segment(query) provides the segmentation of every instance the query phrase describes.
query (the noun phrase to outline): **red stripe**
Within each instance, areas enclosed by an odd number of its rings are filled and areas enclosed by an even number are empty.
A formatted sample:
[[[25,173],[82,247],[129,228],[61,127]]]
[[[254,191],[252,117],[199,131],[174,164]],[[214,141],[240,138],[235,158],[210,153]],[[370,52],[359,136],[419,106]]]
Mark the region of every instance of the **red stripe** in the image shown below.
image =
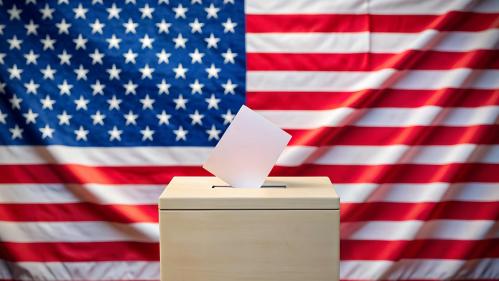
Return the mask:
[[[340,255],[341,260],[389,260],[396,261],[402,259],[467,259],[490,258],[495,258],[499,257],[499,239],[489,239],[485,240],[472,241],[460,240],[423,240],[401,241],[383,241],[361,240],[340,240],[340,246],[341,250]]]
[[[305,14],[299,15],[295,14],[291,15],[246,15],[246,32],[250,33],[289,32],[361,32],[365,31],[376,32],[384,32],[415,33],[430,29],[442,31],[480,31],[497,27],[499,14],[489,13],[478,13],[457,11],[453,11],[442,15],[387,15],[365,14]]]
[[[88,242],[66,243],[62,242],[52,243],[28,243],[6,242],[0,242],[0,250],[3,259],[11,261],[37,261],[41,262],[60,261],[60,262],[69,261],[75,262],[80,261],[159,261],[159,243],[125,242]]]
[[[371,71],[390,68],[400,70],[448,70],[458,68],[489,69],[499,69],[499,60],[495,58],[499,57],[499,51],[495,50],[478,50],[466,52],[453,52],[408,50],[404,52],[395,54],[385,53],[367,53],[339,54],[303,54],[281,53],[247,53],[247,69],[250,71],[283,71],[287,70],[294,71]]]
[[[499,258],[499,239],[488,239],[475,241],[457,240],[431,240],[397,241],[349,240],[340,240],[341,260],[397,260],[405,258],[457,259]],[[159,243],[123,242],[89,242],[67,243],[60,242],[54,243],[26,243],[0,242],[0,249],[3,254],[2,258],[9,261],[31,261],[36,262],[65,261],[74,262],[97,261],[159,261]]]
[[[103,221],[123,223],[150,222],[158,222],[158,208],[156,204],[150,205],[102,205],[84,202],[78,203],[63,203],[41,204],[0,204],[0,221],[15,221],[19,222],[28,221]]]
[[[470,143],[471,144],[499,144],[499,135],[490,133],[495,131],[499,132],[499,125],[479,125],[481,126],[458,127],[432,126],[396,127],[358,127],[354,126],[334,127],[326,127],[315,129],[306,130],[292,129],[285,130],[292,135],[290,145],[319,146],[342,145],[395,145],[399,144],[412,145],[450,145]]]
[[[376,202],[360,203],[342,203],[340,208],[341,218],[341,222],[370,221],[379,220],[383,221],[387,220],[392,221],[417,220],[453,219],[464,220],[495,220],[499,219],[499,204],[495,202],[463,202],[450,201],[446,202],[431,202],[409,203]]]
[[[391,165],[326,165],[304,164],[299,167],[274,167],[271,176],[327,176],[337,183],[418,183],[441,182],[499,182],[498,164],[471,163],[455,163],[446,165],[399,164]],[[200,167],[176,167],[166,166],[144,167],[93,167],[78,165],[68,165],[41,164],[37,165],[1,165],[0,183],[81,183],[124,184],[167,184],[173,176],[207,176],[210,174]]]
[[[416,220],[452,219],[467,220],[499,220],[499,204],[492,202],[460,202],[451,201],[447,202],[397,203],[388,202],[341,203],[341,222],[350,222],[376,220],[388,220],[393,221]],[[27,221],[44,222],[93,221],[102,221],[123,223],[158,222],[158,212],[157,205],[138,205],[134,206],[114,205],[102,205],[87,203],[56,203],[52,204],[0,204],[0,221],[29,222]]]
[[[355,92],[249,92],[246,96],[246,102],[249,107],[256,110],[313,110],[332,109],[340,107],[363,108],[395,107],[410,108],[425,106],[460,107],[475,107],[489,105],[499,105],[499,90],[458,89],[454,88],[434,90],[406,90],[392,89],[366,90]]]

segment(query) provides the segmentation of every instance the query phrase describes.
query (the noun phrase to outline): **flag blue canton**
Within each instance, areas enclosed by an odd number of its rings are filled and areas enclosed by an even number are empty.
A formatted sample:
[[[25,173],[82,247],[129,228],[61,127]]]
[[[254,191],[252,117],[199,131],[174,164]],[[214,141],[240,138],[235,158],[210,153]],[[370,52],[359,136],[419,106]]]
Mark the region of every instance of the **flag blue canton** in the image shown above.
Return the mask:
[[[74,146],[208,146],[216,143],[245,99],[245,65],[244,6],[243,1],[226,0],[222,1],[191,0],[187,1],[102,1],[3,1],[0,11],[0,54],[0,138],[1,144],[22,145],[37,145],[60,144]]]

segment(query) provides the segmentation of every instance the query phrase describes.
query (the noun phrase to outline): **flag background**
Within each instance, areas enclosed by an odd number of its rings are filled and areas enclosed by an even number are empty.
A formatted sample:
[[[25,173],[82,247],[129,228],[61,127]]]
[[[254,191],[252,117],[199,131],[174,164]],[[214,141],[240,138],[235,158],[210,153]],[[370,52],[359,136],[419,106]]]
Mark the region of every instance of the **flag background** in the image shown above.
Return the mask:
[[[329,176],[341,197],[341,280],[429,280],[452,279],[482,280],[499,278],[499,206],[498,167],[499,59],[499,1],[495,0],[348,0],[146,1],[2,1],[0,11],[0,280],[159,280],[157,197],[173,175],[208,175],[200,166],[240,105],[245,103],[294,136],[271,175]],[[197,19],[204,24],[199,33],[191,24]],[[200,61],[194,60],[195,49],[204,54]],[[188,68],[184,78],[182,68]]]

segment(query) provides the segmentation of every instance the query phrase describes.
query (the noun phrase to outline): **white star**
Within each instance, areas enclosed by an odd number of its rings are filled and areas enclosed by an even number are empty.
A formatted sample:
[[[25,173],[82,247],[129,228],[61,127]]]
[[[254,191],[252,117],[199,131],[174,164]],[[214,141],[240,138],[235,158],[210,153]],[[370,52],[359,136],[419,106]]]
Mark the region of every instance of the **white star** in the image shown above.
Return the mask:
[[[117,7],[115,3],[114,2],[110,9],[109,7],[106,9],[108,13],[108,19],[110,19],[114,18],[119,19],[119,14],[121,11],[121,9]]]
[[[0,93],[4,94],[5,92],[6,83],[4,83],[0,82]]]
[[[105,25],[98,20],[100,19],[97,19],[93,22],[95,23],[88,24],[91,26],[92,30],[92,34],[99,33],[99,34],[103,34],[103,29]]]
[[[92,0],[92,5],[99,4],[103,4],[103,0]],[[128,0],[127,1],[128,3]]]
[[[206,72],[208,73],[208,78],[210,79],[214,77],[217,78],[219,77],[218,74],[221,70],[220,68],[216,68],[214,64],[211,64],[210,68],[206,68]]]
[[[6,55],[5,53],[0,53],[0,64],[4,64],[5,63],[4,59]]]
[[[0,123],[6,124],[6,120],[7,114],[4,114],[0,109]]]
[[[122,101],[121,99],[117,99],[115,95],[114,96],[113,94],[112,99],[108,99],[107,102],[109,105],[109,110],[113,110],[114,109],[119,110],[120,108],[120,104]]]
[[[135,84],[130,80],[129,79],[128,83],[123,85],[123,86],[125,89],[125,93],[126,95],[131,94],[135,95],[136,93],[136,89],[138,86],[139,85]]]
[[[121,135],[123,132],[122,130],[118,130],[116,126],[114,126],[113,129],[108,131],[108,133],[110,136],[109,140],[111,141],[117,139],[115,140],[121,141]]]
[[[78,110],[82,109],[86,111],[88,109],[87,106],[88,102],[89,104],[89,100],[82,98],[84,97],[80,95],[80,97],[79,99],[74,101],[74,102],[76,105],[76,110]]]
[[[147,125],[146,128],[144,130],[140,130],[140,132],[142,135],[142,141],[149,140],[153,141],[153,135],[155,131],[150,129]]]
[[[92,60],[92,65],[97,64],[103,64],[103,60],[102,60],[105,55],[103,54],[105,53],[100,53],[98,49],[96,49],[95,48],[94,53],[90,53],[89,55]]]
[[[40,100],[43,109],[48,109],[52,110],[53,109],[53,105],[57,102],[55,100],[51,99],[49,95],[48,96],[47,94],[45,98]]]
[[[228,83],[222,84],[222,86],[224,89],[224,94],[229,94],[227,93],[235,94],[235,91],[234,91],[237,86],[237,84],[233,84],[231,80],[229,78],[227,82]]]
[[[74,130],[74,132],[76,136],[76,140],[82,140],[87,141],[87,136],[89,132],[88,130],[85,130],[81,125],[78,130]]]
[[[204,86],[203,84],[199,83],[198,79],[196,79],[195,82],[190,84],[191,90],[191,94],[197,93],[202,94],[202,89]]]
[[[155,39],[149,37],[148,34],[145,34],[144,37],[139,39],[142,45],[142,49],[143,49],[147,48],[152,49],[152,45],[155,40]]]
[[[8,42],[10,46],[9,45],[9,50],[16,49],[20,50],[23,40],[19,40],[15,34],[12,38],[13,39],[7,39]]]
[[[204,39],[206,41],[208,49],[209,48],[216,48],[218,47],[218,43],[220,40],[219,38],[215,37],[213,33],[211,33],[209,37]]]
[[[169,4],[169,0],[158,0],[158,4],[163,4],[161,3],[168,4]]]
[[[46,126],[38,130],[42,133],[42,139],[48,138],[52,138],[53,137],[54,129],[53,129],[47,124]]]
[[[23,71],[23,69],[18,68],[16,64],[15,63],[12,67],[7,69],[7,70],[9,73],[9,79],[17,79],[21,80],[21,76]]]
[[[211,139],[219,140],[219,135],[221,132],[221,130],[217,130],[215,126],[213,124],[210,130],[206,130],[206,132],[209,136],[208,135],[208,140],[213,140]]]
[[[115,79],[119,80],[120,78],[121,69],[117,68],[115,64],[113,64],[111,69],[107,69],[106,71],[107,71],[109,75],[109,79],[111,80]]]
[[[36,118],[37,118],[39,114],[35,113],[34,113],[30,108],[29,111],[23,115],[26,120],[26,124],[32,123],[36,123]]]
[[[82,68],[84,67],[80,64],[79,68],[74,70],[77,76],[77,80],[82,80],[80,79],[87,80],[87,74],[89,71],[88,69]]]
[[[54,50],[54,45],[56,42],[56,40],[51,38],[49,35],[46,35],[45,39],[42,39],[40,40],[43,45],[43,50],[45,50],[49,49]]]
[[[56,70],[51,68],[50,64],[49,66],[48,64],[45,69],[39,70],[41,71],[43,75],[43,79],[48,79],[52,80],[54,79],[54,75],[56,72]]]
[[[173,131],[176,136],[176,141],[182,140],[186,140],[186,136],[188,132],[187,130],[184,130],[182,126],[178,126],[180,127],[178,129]]]
[[[207,17],[208,19],[213,18],[218,18],[217,12],[218,13],[220,9],[215,7],[212,2],[208,8],[205,8],[206,14],[207,12]]]
[[[62,53],[58,55],[58,56],[60,60],[60,64],[62,65],[66,64],[69,65],[71,64],[70,60],[72,57],[72,55],[71,55],[64,49]]]
[[[138,26],[138,24],[134,22],[133,21],[130,17],[128,21],[128,22],[123,24],[123,25],[125,28],[125,33],[131,33],[135,34],[136,33],[136,29]]]
[[[62,19],[61,22],[57,23],[56,26],[58,29],[58,34],[69,34],[69,29],[71,26],[71,24],[67,23],[65,19]]]
[[[10,15],[9,20],[11,20],[11,21],[15,19],[20,20],[21,18],[20,16],[22,12],[22,9],[18,9],[16,5],[14,4],[11,9],[8,9],[7,12]]]
[[[48,4],[45,4],[44,8],[39,10],[42,15],[42,19],[52,19],[52,13],[56,10],[51,8],[50,8]]]
[[[100,111],[97,111],[95,114],[91,115],[91,117],[93,121],[93,125],[97,125],[98,124],[100,125],[104,125],[104,120],[106,116],[100,113]]]
[[[152,19],[152,13],[153,13],[155,9],[150,7],[147,3],[143,8],[139,8],[140,12],[142,13],[141,18],[143,19],[148,18]]]
[[[180,32],[177,37],[172,40],[175,42],[175,49],[180,48],[178,47],[185,48],[186,46],[186,41],[187,43],[188,39],[184,38]]]
[[[188,69],[183,67],[182,64],[177,64],[179,65],[175,68],[173,68],[173,70],[175,73],[175,77],[177,80],[180,76],[181,77],[184,79],[186,78],[186,73],[188,70]]]
[[[191,125],[193,125],[197,124],[202,125],[202,118],[204,118],[204,115],[201,114],[197,111],[199,110],[195,110],[194,114],[189,114],[189,118],[190,117],[192,121],[191,120]]]
[[[204,53],[200,53],[197,47],[193,53],[189,53],[189,55],[191,58],[191,63],[193,64],[197,62],[198,63],[202,63],[202,60],[205,54]]]
[[[78,6],[78,7],[73,9],[73,11],[75,14],[75,19],[82,18],[82,19],[86,19],[86,14],[88,11],[88,9],[84,8],[83,7],[80,3]]]
[[[208,104],[208,109],[210,109],[215,108],[213,109],[218,109],[218,104],[221,100],[222,99],[217,99],[213,93],[210,97],[211,98],[206,98],[205,100]]]
[[[0,35],[3,35],[4,33],[5,25],[0,24]]]
[[[109,45],[108,48],[110,49],[114,48],[119,49],[120,47],[119,45],[122,40],[119,38],[114,34],[113,34],[111,38],[106,39]]]
[[[155,101],[155,100],[150,98],[149,95],[146,95],[144,99],[140,99],[140,103],[142,103],[142,109],[153,109],[153,105]]]
[[[22,139],[23,137],[22,138],[23,129],[22,129],[16,124],[14,128],[9,128],[9,130],[11,133],[11,137],[12,139],[16,139],[17,138]]]
[[[171,86],[170,84],[166,83],[165,79],[162,79],[161,83],[159,84],[157,84],[158,89],[158,93],[159,95],[163,94],[163,93],[168,95],[169,93],[169,89]]]
[[[173,10],[175,13],[175,17],[176,19],[181,17],[185,19],[186,17],[186,13],[188,10],[189,9],[185,8],[180,4],[175,8],[173,8]]]
[[[224,0],[223,3],[226,4],[230,4],[228,3],[233,4],[235,3],[234,0]]]
[[[127,113],[129,114],[125,114],[124,117],[126,120],[126,125],[127,125],[131,124],[136,125],[136,120],[138,117],[138,115],[133,113],[131,110]]]
[[[58,0],[58,4],[69,4],[69,0]],[[35,1],[37,0],[33,0]]]
[[[135,64],[136,62],[136,56],[137,58],[138,54],[133,52],[132,51],[130,48],[127,53],[123,54],[125,58],[125,63],[130,63]]]
[[[156,117],[160,120],[158,121],[159,125],[165,124],[167,125],[169,124],[169,120],[171,117],[171,115],[166,114],[166,113],[164,110],[160,113],[162,114],[157,114]]]
[[[85,50],[86,48],[86,44],[88,40],[81,35],[83,34],[79,34],[77,38],[72,41],[76,44],[75,48],[76,50],[80,49],[80,48]]]
[[[63,94],[69,95],[71,94],[71,90],[73,87],[74,86],[70,84],[69,85],[65,79],[62,84],[58,84],[58,88],[59,88],[60,95],[65,95]]]
[[[58,115],[57,116],[58,120],[59,118],[59,125],[63,125],[64,124],[68,125],[70,124],[70,120],[72,117],[72,116],[67,114],[66,111],[63,111],[63,113]]]
[[[35,35],[39,34],[37,32],[39,25],[36,24],[32,21],[34,20],[30,20],[29,24],[26,24],[25,27],[27,31],[26,31],[27,33],[25,34],[29,35],[33,34]],[[4,32],[0,32],[1,35]]]
[[[229,17],[226,22],[222,23],[222,24],[224,27],[224,33],[230,32],[231,33],[235,33],[235,28],[237,25],[237,23],[232,22],[232,21]]]
[[[230,48],[224,53],[222,53],[222,55],[224,58],[224,63],[230,63],[234,64],[235,62],[235,58],[237,55],[237,54],[232,52]]]
[[[202,0],[191,0],[191,5],[198,4],[202,4]]]
[[[171,55],[170,53],[166,53],[164,49],[162,49],[161,52],[156,54],[156,55],[158,58],[158,64],[164,63],[167,64],[169,63],[169,58]]]
[[[26,64],[37,64],[37,60],[39,56],[39,55],[34,53],[31,49],[29,53],[24,55],[24,56],[26,60]]]
[[[148,64],[146,64],[143,68],[139,68],[139,70],[142,74],[141,79],[143,79],[147,78],[152,79],[152,73],[154,72],[154,68],[150,68]]]
[[[25,83],[24,85],[28,94],[31,93],[36,95],[37,94],[37,90],[40,85],[33,82],[32,78],[29,83]]]
[[[186,99],[184,99],[182,95],[178,95],[180,96],[178,98],[174,99],[174,103],[176,104],[175,109],[177,110],[181,108],[184,109],[186,109],[186,103],[189,101]]]
[[[99,80],[95,80],[97,81],[95,83],[90,85],[93,91],[93,95],[97,95],[98,94],[102,95],[104,94],[103,89],[104,91],[105,85],[103,84],[101,84]]]
[[[202,28],[204,25],[204,23],[199,22],[198,18],[195,18],[194,22],[189,23],[189,25],[191,28],[191,33],[194,33],[199,32],[197,33],[202,33]]]
[[[10,104],[11,102],[11,107],[14,109],[20,109],[20,106],[23,99],[16,97],[18,96],[14,94],[12,98],[10,99],[9,100]]]
[[[229,109],[226,114],[222,114],[222,118],[224,119],[224,125],[231,123],[235,116],[236,115],[232,114],[231,110]]]
[[[164,33],[169,33],[169,29],[171,25],[171,24],[167,22],[163,19],[162,20],[162,21],[158,23],[156,23],[157,29],[158,27],[158,32],[159,34]]]
[[[136,0],[126,0],[125,3],[125,4],[129,4],[130,3],[134,5],[136,4]]]

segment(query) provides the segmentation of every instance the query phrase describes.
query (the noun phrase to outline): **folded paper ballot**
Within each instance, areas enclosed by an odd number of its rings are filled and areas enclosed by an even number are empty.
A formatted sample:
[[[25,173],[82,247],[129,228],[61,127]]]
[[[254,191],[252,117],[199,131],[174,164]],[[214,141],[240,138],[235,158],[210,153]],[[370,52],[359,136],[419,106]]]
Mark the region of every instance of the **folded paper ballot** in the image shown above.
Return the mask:
[[[202,167],[207,170],[233,187],[248,188],[256,188],[261,187],[273,166],[291,138],[290,135],[265,118],[243,105],[218,143]]]

